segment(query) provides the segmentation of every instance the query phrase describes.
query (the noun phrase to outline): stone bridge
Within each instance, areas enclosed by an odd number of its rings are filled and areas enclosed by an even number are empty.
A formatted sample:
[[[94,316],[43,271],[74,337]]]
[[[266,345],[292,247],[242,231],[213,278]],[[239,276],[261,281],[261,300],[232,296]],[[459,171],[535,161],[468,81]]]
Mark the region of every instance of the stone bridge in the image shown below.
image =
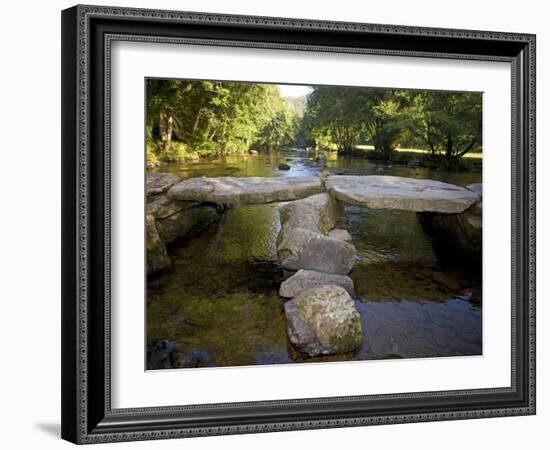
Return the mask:
[[[250,177],[246,178],[226,177],[209,178],[205,177],[191,178],[172,185],[166,194],[169,199],[180,201],[193,201],[223,204],[258,204],[297,200],[325,191],[339,201],[377,209],[395,209],[419,212],[454,213],[461,213],[477,201],[479,196],[476,192],[465,188],[433,180],[422,180],[402,177],[374,175],[369,176],[330,175],[324,178],[313,176],[291,177]]]
[[[294,273],[281,284],[279,294],[289,299],[285,304],[288,338],[303,352],[311,356],[352,352],[361,345],[361,322],[352,298],[354,291],[353,280],[348,276],[356,261],[356,250],[348,230],[339,229],[340,204],[345,203],[376,209],[391,209],[433,214],[433,220],[447,240],[481,253],[481,184],[471,185],[465,188],[433,180],[422,180],[391,176],[358,176],[336,175],[297,177],[246,178],[224,177],[211,178],[203,177],[181,180],[175,175],[163,173],[148,173],[147,178],[147,259],[148,275],[167,268],[171,265],[166,246],[178,239],[187,238],[213,221],[226,204],[260,204],[276,202],[286,202],[280,209],[281,230],[277,242],[277,254],[281,266]]]

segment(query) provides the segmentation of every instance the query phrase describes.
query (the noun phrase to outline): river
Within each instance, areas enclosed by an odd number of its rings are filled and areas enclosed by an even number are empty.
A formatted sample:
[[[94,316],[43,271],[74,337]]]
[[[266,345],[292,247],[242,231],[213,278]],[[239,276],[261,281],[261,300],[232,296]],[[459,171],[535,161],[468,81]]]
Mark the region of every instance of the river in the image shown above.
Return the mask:
[[[350,206],[344,208],[346,227],[351,234],[358,253],[358,261],[350,275],[355,282],[356,292],[355,302],[363,323],[363,343],[359,351],[353,354],[308,358],[296,351],[288,341],[283,306],[285,300],[278,296],[279,284],[287,275],[277,263],[276,240],[280,228],[277,204],[238,206],[225,212],[219,220],[193,239],[170,249],[174,268],[148,282],[147,309],[147,335],[149,339],[168,339],[176,342],[179,349],[185,349],[185,355],[175,364],[185,367],[234,366],[306,362],[480,355],[482,350],[481,272],[450,254],[444,255],[435,252],[432,238],[418,215],[412,212],[368,209]],[[301,149],[267,152],[252,156],[232,156],[215,160],[202,160],[163,166],[159,171],[174,173],[183,178],[202,176],[295,176],[314,175],[324,168],[335,174],[371,175],[382,174],[439,180],[463,186],[481,181],[481,172],[448,172],[398,166],[381,166],[362,158],[338,157],[329,153],[326,162],[316,162],[311,154]],[[285,171],[277,169],[281,162],[292,167]]]

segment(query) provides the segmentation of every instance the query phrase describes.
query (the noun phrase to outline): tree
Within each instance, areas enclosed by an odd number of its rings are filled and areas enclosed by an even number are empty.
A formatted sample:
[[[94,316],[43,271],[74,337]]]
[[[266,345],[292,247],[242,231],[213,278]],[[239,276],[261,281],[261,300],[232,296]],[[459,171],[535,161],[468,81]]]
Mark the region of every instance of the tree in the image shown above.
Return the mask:
[[[422,140],[428,147],[432,155],[442,155],[445,169],[456,169],[460,158],[473,149],[481,149],[482,117],[481,113],[482,105],[482,96],[476,93],[438,92],[432,91],[414,93],[409,110],[409,128],[413,134]]]
[[[352,88],[325,86],[316,86],[309,97],[307,106],[306,115],[310,135],[317,144],[327,141],[335,145],[339,153],[350,154],[357,142],[361,129],[361,124],[357,115],[359,104]]]
[[[277,87],[273,85],[252,83],[182,80],[148,80],[147,89],[147,104],[148,108],[147,133],[148,155],[166,160],[176,160],[182,158],[190,151],[197,154],[224,154],[246,151],[259,140],[263,140],[263,147],[278,146],[292,140],[299,122],[290,106],[281,97]]]
[[[372,143],[376,152],[379,154],[384,161],[390,161],[392,157],[393,153],[403,136],[404,130],[404,122],[402,109],[402,105],[404,98],[401,91],[376,89],[362,89],[358,96],[362,104],[361,109],[360,118],[368,137]]]

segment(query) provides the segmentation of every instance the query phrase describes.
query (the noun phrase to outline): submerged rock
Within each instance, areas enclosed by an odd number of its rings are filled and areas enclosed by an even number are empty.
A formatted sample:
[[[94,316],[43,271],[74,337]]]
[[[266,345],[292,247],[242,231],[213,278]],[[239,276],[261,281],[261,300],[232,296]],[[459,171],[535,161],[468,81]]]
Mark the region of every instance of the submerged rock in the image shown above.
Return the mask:
[[[354,285],[353,281],[350,277],[343,275],[333,274],[315,271],[301,269],[283,282],[280,287],[279,291],[279,295],[287,298],[291,298],[296,296],[305,290],[316,286],[325,285],[333,285],[343,287],[352,297],[354,294]]]
[[[166,246],[159,236],[154,217],[149,214],[146,215],[147,241],[147,274],[150,275],[168,268],[171,266],[171,261],[167,253]]]
[[[287,203],[279,209],[282,227],[301,228],[316,232],[325,234],[334,228],[338,219],[340,212],[335,200],[330,197],[327,193],[321,193],[302,199]]]
[[[305,269],[329,273],[333,273],[345,275],[349,273],[353,267],[356,256],[355,247],[347,242],[324,235],[316,232],[301,228],[284,227],[279,237],[279,242],[277,248],[279,260],[284,268],[292,270]]]
[[[149,196],[157,195],[165,192],[175,184],[181,181],[181,178],[173,174],[169,173],[164,173],[156,172],[158,173],[148,172],[146,176],[146,195]]]
[[[300,177],[218,177],[214,178],[202,177],[191,178],[183,181],[171,187],[167,194],[170,199],[185,201],[196,201],[226,204],[230,203],[251,204],[259,204],[300,199],[323,191],[322,184],[318,177],[310,176],[302,176]]]
[[[337,199],[344,202],[376,209],[396,209],[420,212],[459,213],[470,207],[478,198],[477,194],[465,188],[433,180],[423,180],[392,176],[350,176],[346,175],[336,176],[332,175],[327,178],[325,185],[328,191]]]
[[[346,353],[359,349],[362,339],[362,327],[359,314],[352,299],[343,287],[332,285],[322,285],[302,291],[297,297],[285,303],[285,313],[287,320],[287,331],[290,341],[303,352],[312,356]]]
[[[290,170],[291,166],[285,163],[281,163],[278,165],[278,169],[281,170]]]

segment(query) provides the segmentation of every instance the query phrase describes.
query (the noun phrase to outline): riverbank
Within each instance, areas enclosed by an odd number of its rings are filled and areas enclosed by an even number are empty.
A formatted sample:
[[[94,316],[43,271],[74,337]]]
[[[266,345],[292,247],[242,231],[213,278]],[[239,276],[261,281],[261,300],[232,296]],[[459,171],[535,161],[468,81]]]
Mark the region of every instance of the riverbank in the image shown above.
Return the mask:
[[[411,148],[395,148],[390,161],[384,161],[380,153],[376,152],[373,145],[356,145],[352,154],[338,154],[335,149],[321,149],[289,147],[284,151],[305,151],[313,161],[321,155],[325,155],[320,158],[334,159],[334,157],[347,158],[363,158],[376,163],[388,165],[394,164],[402,166],[427,168],[435,170],[445,170],[446,161],[443,155],[432,155],[428,150]],[[256,150],[252,149],[232,152],[228,154],[212,154],[186,151],[182,153],[176,159],[163,161],[156,159],[147,159],[147,169],[166,167],[172,164],[191,163],[199,161],[218,160],[229,157],[246,158],[253,157],[262,154],[270,153],[270,150]],[[455,171],[469,171],[481,173],[482,169],[482,153],[473,153],[467,153],[457,160]]]

